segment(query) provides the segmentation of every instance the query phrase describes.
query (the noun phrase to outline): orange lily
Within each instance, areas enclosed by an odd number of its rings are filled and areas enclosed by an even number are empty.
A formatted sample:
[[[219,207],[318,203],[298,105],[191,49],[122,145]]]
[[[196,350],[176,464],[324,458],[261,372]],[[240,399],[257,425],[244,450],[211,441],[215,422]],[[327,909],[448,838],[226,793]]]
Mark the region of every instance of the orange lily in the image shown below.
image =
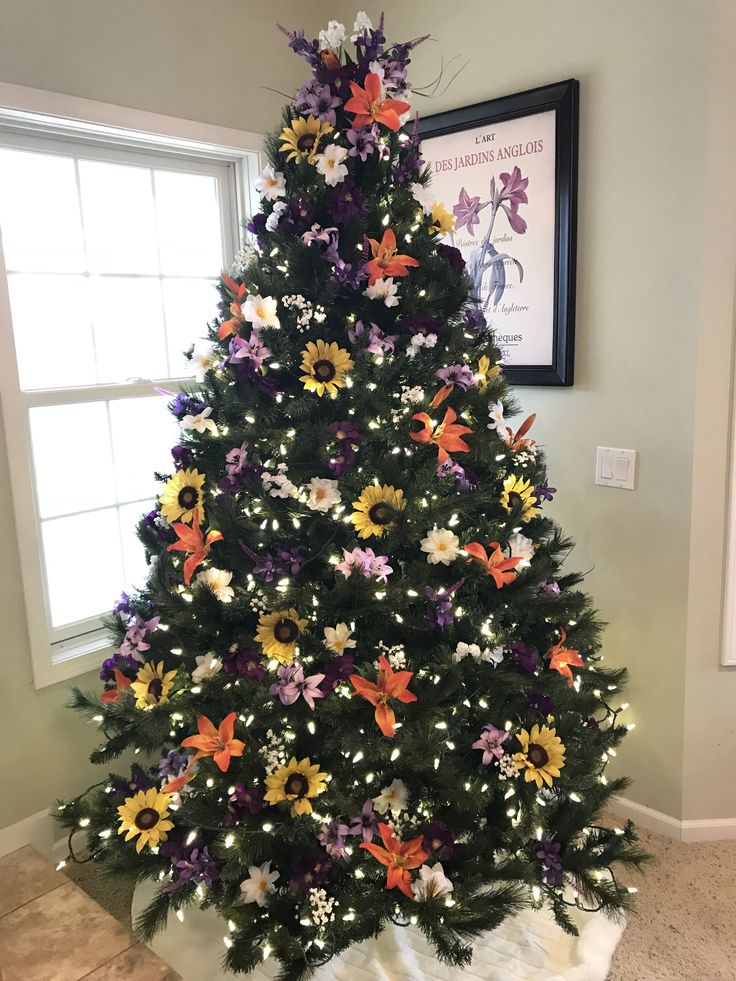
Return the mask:
[[[387,277],[402,277],[408,275],[408,267],[418,267],[419,263],[416,259],[408,255],[398,254],[396,237],[394,231],[389,228],[384,231],[380,244],[376,239],[368,238],[373,258],[367,262],[366,267],[370,274],[369,285],[373,285],[377,279]]]
[[[395,736],[395,714],[389,703],[392,698],[403,703],[417,702],[417,696],[406,689],[414,673],[406,671],[394,672],[384,655],[379,658],[379,669],[376,682],[371,682],[356,674],[350,675],[349,680],[355,689],[353,696],[360,695],[376,707],[375,720],[384,736],[391,737]]]
[[[199,510],[195,508],[191,527],[182,523],[174,523],[171,527],[179,537],[179,541],[168,546],[167,551],[179,550],[189,554],[184,564],[184,581],[186,585],[190,584],[193,573],[197,566],[205,559],[214,543],[223,539],[222,533],[210,530],[204,540],[200,525]]]
[[[237,333],[241,325],[245,322],[242,312],[242,302],[248,292],[247,288],[245,284],[238,284],[230,277],[223,274],[222,281],[231,293],[235,297],[231,303],[230,308],[232,319],[226,321],[221,324],[218,329],[218,338],[221,340],[233,334]]]
[[[475,561],[484,569],[487,574],[493,578],[498,590],[499,589],[515,580],[517,574],[514,568],[522,561],[522,557],[505,558],[499,543],[494,541],[489,543],[490,554],[487,554],[483,546],[477,542],[472,542],[464,546],[464,550],[470,555],[469,562]]]
[[[115,703],[119,701],[123,696],[125,692],[131,688],[132,683],[119,669],[115,668],[114,673],[116,684],[116,688],[103,691],[100,697],[102,702],[106,704]]]
[[[423,847],[423,836],[419,836],[405,843],[399,843],[389,825],[380,822],[378,826],[385,848],[373,843],[363,842],[359,847],[366,850],[382,864],[387,867],[387,876],[386,889],[399,888],[410,900],[415,898],[411,888],[411,878],[410,869],[416,869],[424,863],[429,854]]]
[[[578,651],[566,648],[564,644],[566,640],[566,633],[563,628],[559,628],[561,636],[559,643],[550,647],[547,653],[550,658],[550,668],[559,672],[563,677],[567,678],[569,687],[573,686],[573,678],[571,666],[578,667],[585,667],[584,662]]]
[[[536,414],[532,414],[524,421],[514,435],[512,429],[507,427],[508,437],[506,441],[513,452],[518,452],[534,441],[528,440],[524,438],[526,434],[530,429],[536,418]]]
[[[440,424],[435,428],[431,419],[426,413],[416,413],[412,418],[423,423],[424,429],[410,433],[411,438],[418,442],[435,444],[438,448],[438,464],[444,464],[449,458],[449,451],[456,452],[469,452],[470,448],[461,437],[466,434],[473,434],[472,429],[464,425],[456,424],[457,414],[452,408],[447,408],[444,418]]]
[[[382,87],[381,80],[376,73],[367,73],[364,82],[365,88],[361,88],[358,83],[351,81],[350,86],[353,97],[344,104],[345,111],[355,114],[353,125],[355,129],[368,125],[374,122],[381,123],[393,131],[398,131],[401,125],[399,116],[410,109],[410,105],[403,101],[382,97]]]
[[[193,758],[192,762],[202,757],[212,756],[214,761],[222,772],[226,772],[229,768],[231,757],[242,757],[245,746],[243,742],[234,738],[234,723],[237,713],[233,711],[224,718],[217,729],[206,716],[199,715],[197,722],[199,735],[189,736],[182,741],[181,746],[186,748],[191,747],[198,749],[197,753]]]

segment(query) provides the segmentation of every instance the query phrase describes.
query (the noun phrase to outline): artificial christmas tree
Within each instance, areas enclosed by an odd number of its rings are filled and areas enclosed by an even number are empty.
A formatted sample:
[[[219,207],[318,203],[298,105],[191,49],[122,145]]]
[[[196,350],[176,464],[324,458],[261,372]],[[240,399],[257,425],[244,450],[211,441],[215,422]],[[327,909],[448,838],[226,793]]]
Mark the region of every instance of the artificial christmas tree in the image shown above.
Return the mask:
[[[474,938],[525,905],[548,905],[563,928],[573,929],[566,910],[574,904],[618,913],[629,901],[610,867],[641,862],[634,830],[598,827],[595,817],[625,781],[607,781],[603,770],[627,730],[618,720],[623,671],[603,668],[597,618],[576,574],[560,572],[570,544],[544,512],[553,494],[529,418],[514,432],[504,418],[515,411],[490,333],[453,240],[454,214],[433,199],[415,128],[400,129],[409,111],[406,71],[416,41],[390,45],[361,13],[349,56],[343,26],[332,22],[315,42],[288,31],[289,44],[313,69],[267,145],[269,163],[258,183],[263,208],[248,224],[254,240],[220,282],[220,314],[208,329],[209,349],[196,357],[202,383],[171,398],[182,432],[156,508],[139,524],[151,571],[144,588],[116,603],[110,623],[119,649],[102,667],[103,694],[73,693],[73,705],[96,719],[105,740],[92,759],[103,765],[129,749],[142,755],[129,776],[111,775],[57,812],[70,833],[86,827],[91,855],[111,869],[161,881],[159,891],[137,926],[148,939],[173,911],[192,905],[215,906],[229,925],[226,958],[233,970],[248,971],[271,953],[281,961],[283,978],[296,979],[355,942],[376,935],[387,922],[418,923],[445,963],[468,964]],[[524,202],[522,174],[500,176],[513,215]]]

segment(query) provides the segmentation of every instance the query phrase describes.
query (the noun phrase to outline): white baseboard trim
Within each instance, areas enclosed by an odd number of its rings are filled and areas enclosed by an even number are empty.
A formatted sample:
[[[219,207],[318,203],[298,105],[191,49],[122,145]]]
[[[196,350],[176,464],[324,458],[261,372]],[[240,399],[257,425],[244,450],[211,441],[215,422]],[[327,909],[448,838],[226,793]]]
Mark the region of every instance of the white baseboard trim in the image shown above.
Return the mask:
[[[610,810],[621,817],[633,819],[640,826],[661,835],[683,842],[692,842],[726,840],[736,840],[736,818],[680,820],[657,810],[653,809],[624,797],[614,797],[611,803]]]
[[[42,855],[47,859],[51,859],[55,843],[55,829],[53,820],[47,810],[43,810],[0,830],[0,857],[30,844]]]

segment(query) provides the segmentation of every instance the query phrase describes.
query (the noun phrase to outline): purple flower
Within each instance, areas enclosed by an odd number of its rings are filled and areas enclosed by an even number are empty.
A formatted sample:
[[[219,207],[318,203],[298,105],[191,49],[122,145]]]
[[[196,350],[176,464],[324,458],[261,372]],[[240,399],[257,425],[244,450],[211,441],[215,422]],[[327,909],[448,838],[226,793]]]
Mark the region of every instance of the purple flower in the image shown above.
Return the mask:
[[[374,810],[373,801],[369,798],[365,802],[359,814],[351,820],[349,832],[352,835],[361,836],[364,842],[371,842],[373,838],[378,836],[378,820]]]
[[[418,115],[416,113],[410,139],[403,144],[400,153],[399,164],[392,169],[392,178],[395,183],[405,183],[409,181],[416,181],[424,164],[421,154],[421,138],[419,132],[419,122]],[[393,50],[398,51],[398,47]]]
[[[137,654],[148,651],[151,646],[147,641],[147,637],[153,632],[160,621],[160,616],[155,616],[146,621],[137,613],[130,623],[120,648],[120,654],[129,655],[141,662],[143,658],[137,657]]]
[[[195,465],[195,460],[192,451],[187,447],[178,445],[171,448],[171,453],[175,466],[175,470],[188,469]]]
[[[315,116],[320,120],[334,126],[336,125],[336,117],[335,108],[341,105],[341,100],[333,94],[329,86],[313,82],[303,87],[301,103],[309,114]]]
[[[424,616],[425,621],[433,627],[441,630],[450,625],[454,622],[454,617],[450,600],[451,598],[447,591],[437,591],[430,587],[425,587],[425,596],[430,600]]]
[[[328,428],[338,442],[348,441],[354,444],[360,444],[362,440],[362,435],[349,420],[345,420],[332,422]]]
[[[346,135],[351,145],[349,149],[349,156],[360,157],[361,161],[365,162],[367,158],[375,152],[378,142],[378,129],[375,124],[368,127],[363,127],[359,129],[348,129]]]
[[[424,849],[430,852],[431,857],[435,860],[445,861],[451,859],[455,852],[455,836],[442,821],[433,821],[426,826],[423,832],[423,843]]]
[[[129,780],[121,777],[116,778],[112,781],[113,793],[122,796],[130,796],[142,790],[144,791],[152,788],[152,782],[139,765],[133,764],[131,768],[131,775]]]
[[[296,575],[300,570],[305,558],[304,554],[300,548],[296,546],[288,546],[280,545],[275,548],[276,557],[281,572]]]
[[[393,352],[398,335],[385,335],[381,329],[371,321],[367,327],[361,319],[347,332],[351,343],[355,344],[359,337],[367,336],[366,352],[381,356]]]
[[[292,705],[301,695],[313,711],[315,707],[314,699],[324,697],[324,692],[318,687],[325,677],[323,673],[316,674],[305,677],[301,666],[297,664],[280,665],[277,671],[278,682],[269,687],[269,693],[278,696],[283,705]]]
[[[600,725],[598,721],[593,717],[586,717],[582,722],[582,727],[595,731],[600,731]]]
[[[340,476],[352,470],[357,456],[356,452],[352,445],[347,441],[343,441],[338,444],[336,455],[328,460],[328,467],[336,476]]]
[[[305,892],[324,883],[328,876],[332,865],[331,861],[321,852],[308,852],[298,856],[291,868],[289,886],[293,891]]]
[[[99,673],[101,681],[111,681],[115,679],[114,671],[116,668],[130,678],[134,678],[140,666],[138,662],[130,655],[123,655],[118,651],[108,658],[104,660]]]
[[[446,260],[451,267],[459,271],[463,271],[466,265],[465,261],[459,249],[444,243],[438,243],[435,247],[436,254]]]
[[[542,880],[547,886],[556,887],[563,885],[562,866],[560,860],[560,856],[561,844],[547,837],[543,837],[540,841],[536,856],[542,864]]]
[[[249,463],[247,457],[248,442],[243,442],[241,446],[232,448],[225,456],[225,466],[226,476],[220,479],[218,483],[219,489],[227,493],[236,494],[242,490],[248,478],[261,472],[263,468],[259,465]]]
[[[523,672],[529,675],[533,675],[537,669],[539,664],[539,655],[537,650],[528,646],[520,641],[515,641],[511,647],[511,652],[513,657],[517,664]]]
[[[310,204],[304,198],[291,198],[287,211],[283,214],[279,228],[280,232],[290,232],[301,235],[304,232],[311,226],[314,220],[314,212]]]
[[[252,217],[246,226],[248,231],[257,237],[260,245],[262,241],[262,237],[266,231],[266,226],[267,216],[262,212],[257,212]]]
[[[336,222],[341,223],[359,217],[364,217],[366,213],[365,197],[355,181],[347,177],[343,182],[330,189],[325,199],[325,205],[332,219]]]
[[[319,68],[322,63],[319,54],[319,43],[317,39],[308,42],[305,37],[305,33],[303,29],[293,31],[289,31],[278,23],[277,26],[282,33],[289,38],[289,45],[290,49],[305,59],[314,68]]]
[[[437,370],[436,375],[446,385],[457,385],[465,391],[476,384],[476,380],[471,368],[465,364],[456,363],[441,368]]]
[[[228,798],[227,812],[223,818],[223,825],[230,827],[239,824],[245,817],[255,815],[263,808],[265,801],[265,792],[263,788],[259,787],[246,788],[242,783],[236,782]]]
[[[528,178],[522,178],[521,172],[518,166],[514,166],[513,170],[511,174],[505,173],[500,173],[501,187],[498,197],[499,202],[508,201],[512,208],[518,208],[520,204],[528,204],[528,198],[526,191],[529,182]]]
[[[334,264],[330,277],[334,281],[353,290],[357,290],[363,282],[369,276],[362,261],[355,264],[341,260]]]
[[[499,760],[504,756],[504,751],[503,744],[509,739],[509,733],[503,730],[497,728],[490,723],[483,728],[480,738],[473,743],[471,748],[483,750],[482,763],[488,766],[494,759]]]
[[[160,760],[158,764],[158,770],[161,780],[169,780],[179,776],[189,763],[190,759],[189,755],[176,749],[171,749],[165,757]]]
[[[546,595],[551,596],[560,594],[560,589],[559,584],[553,580],[546,582],[540,583],[538,587],[538,593],[541,595]]]
[[[324,228],[317,223],[311,225],[311,229],[303,233],[301,237],[304,244],[311,245],[315,243],[328,246],[331,243],[333,234],[338,232],[337,227],[330,227]]]
[[[400,328],[412,335],[422,334],[425,335],[432,334],[439,335],[445,332],[446,328],[446,324],[435,318],[431,318],[421,314],[416,314],[403,318],[399,323]]]
[[[460,191],[458,202],[454,205],[453,210],[456,220],[456,232],[465,227],[468,229],[469,234],[474,235],[474,226],[480,223],[479,212],[491,202],[480,203],[480,197],[476,196],[471,197],[463,186]]]
[[[229,354],[228,363],[237,364],[248,358],[255,369],[260,370],[264,360],[272,355],[272,351],[264,344],[259,333],[254,330],[249,339],[238,336],[233,337],[229,345]]]
[[[317,837],[329,856],[336,859],[343,858],[346,854],[346,840],[350,830],[347,824],[340,823],[336,818],[330,821],[321,823]]]
[[[223,658],[223,668],[226,673],[235,677],[247,677],[259,681],[263,680],[268,672],[261,666],[261,655],[258,650],[233,644]]]
[[[115,615],[126,616],[130,616],[134,615],[134,611],[130,604],[130,598],[127,593],[121,592],[120,598],[113,604],[112,613]]]
[[[199,842],[195,840],[183,856],[173,863],[172,870],[175,877],[173,881],[164,888],[163,892],[172,892],[190,882],[196,883],[201,882],[209,886],[213,884],[219,877],[219,871],[215,862],[209,854],[206,846],[202,847]]]
[[[535,691],[530,691],[527,695],[528,705],[531,710],[545,720],[550,715],[554,715],[555,711],[555,705],[553,701],[550,697],[543,693]]]
[[[271,371],[265,377],[259,370],[254,367],[253,362],[249,359],[233,365],[238,380],[244,382],[248,382],[268,396],[275,398],[281,391],[279,381]]]
[[[388,556],[377,556],[371,548],[362,549],[357,547],[350,551],[343,547],[343,561],[335,566],[335,570],[341,572],[348,579],[353,571],[358,572],[367,578],[374,576],[380,581],[387,581],[387,576],[394,571],[388,564]]]
[[[476,330],[480,330],[485,329],[487,325],[485,316],[482,310],[478,307],[472,307],[466,314],[466,321],[469,328]]]
[[[455,461],[448,460],[437,468],[437,477],[452,477],[455,481],[456,489],[460,492],[468,492],[476,490],[480,482],[478,475],[468,468],[464,467]]]
[[[320,688],[325,695],[330,694],[341,681],[346,681],[355,671],[355,666],[353,657],[349,654],[336,655],[325,667],[323,680],[320,685]]]
[[[181,419],[187,415],[198,415],[206,408],[206,404],[195,398],[184,393],[179,393],[174,398],[170,404],[169,408],[172,413],[177,419]]]
[[[534,494],[539,504],[543,501],[552,501],[554,495],[557,491],[557,488],[549,487],[546,475],[545,478],[534,490]]]

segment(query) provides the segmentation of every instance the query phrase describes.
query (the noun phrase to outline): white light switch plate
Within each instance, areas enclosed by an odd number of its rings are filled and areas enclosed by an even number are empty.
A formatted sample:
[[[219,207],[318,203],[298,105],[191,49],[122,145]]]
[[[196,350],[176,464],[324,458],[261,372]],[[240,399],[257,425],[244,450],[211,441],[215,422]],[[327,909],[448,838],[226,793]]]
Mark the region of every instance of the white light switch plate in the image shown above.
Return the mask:
[[[595,484],[633,490],[635,482],[636,462],[636,450],[605,447],[597,447],[595,478]]]

